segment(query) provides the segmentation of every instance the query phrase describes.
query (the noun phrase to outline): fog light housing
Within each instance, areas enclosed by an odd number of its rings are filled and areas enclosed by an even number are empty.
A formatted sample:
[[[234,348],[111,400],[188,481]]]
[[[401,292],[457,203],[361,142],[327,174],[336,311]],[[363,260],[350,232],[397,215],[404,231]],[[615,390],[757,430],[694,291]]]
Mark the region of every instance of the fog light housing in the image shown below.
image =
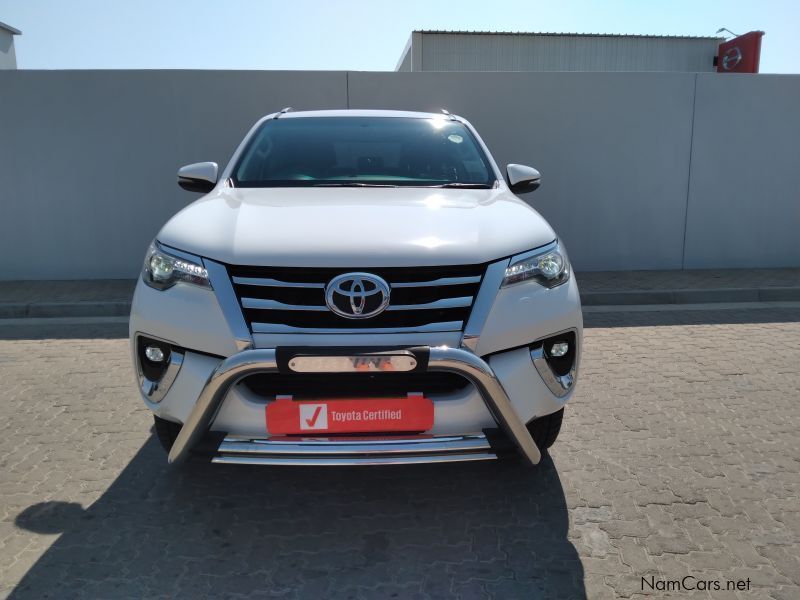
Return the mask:
[[[139,336],[137,340],[137,354],[139,361],[139,367],[144,376],[151,381],[159,381],[163,376],[168,366],[171,353],[171,344],[165,341]]]
[[[563,397],[569,393],[573,387],[575,382],[577,362],[576,343],[576,332],[572,330],[538,341],[530,347],[530,353],[534,366],[544,382],[553,394],[558,397]]]
[[[174,381],[183,362],[184,352],[179,348],[166,341],[147,337],[140,335],[136,337],[136,365],[142,393],[149,401],[158,402],[164,397]]]

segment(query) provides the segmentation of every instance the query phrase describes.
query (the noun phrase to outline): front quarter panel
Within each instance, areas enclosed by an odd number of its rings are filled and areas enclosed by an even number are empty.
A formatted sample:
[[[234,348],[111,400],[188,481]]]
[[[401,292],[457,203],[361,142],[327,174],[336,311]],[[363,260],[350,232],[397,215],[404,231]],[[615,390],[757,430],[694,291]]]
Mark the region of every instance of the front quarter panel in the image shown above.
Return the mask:
[[[226,321],[214,291],[185,283],[179,283],[173,287],[163,291],[154,289],[146,285],[140,278],[133,297],[129,329],[132,340],[136,333],[146,334],[169,341],[184,348],[200,350],[206,353],[226,357],[238,351],[235,339]]]
[[[524,347],[494,355],[489,358],[490,365],[502,384],[522,422],[527,423],[536,418],[553,413],[561,409],[571,398],[575,388],[563,397],[556,397],[548,388],[534,366],[528,348]]]
[[[582,352],[582,314],[577,285],[573,275],[567,283],[550,290],[533,281],[523,282],[500,289],[490,312],[476,348],[480,356],[490,355],[488,360],[504,387],[521,420],[525,422],[560,410],[573,395],[574,389],[562,397],[556,397],[548,388],[534,366],[528,347],[534,342],[570,329],[575,330],[577,349],[576,361],[579,368]]]
[[[480,357],[509,349],[528,345],[537,340],[568,329],[577,329],[579,341],[582,336],[582,314],[578,288],[573,274],[567,283],[552,289],[548,289],[531,280],[515,284],[499,289],[482,331],[475,351]]]

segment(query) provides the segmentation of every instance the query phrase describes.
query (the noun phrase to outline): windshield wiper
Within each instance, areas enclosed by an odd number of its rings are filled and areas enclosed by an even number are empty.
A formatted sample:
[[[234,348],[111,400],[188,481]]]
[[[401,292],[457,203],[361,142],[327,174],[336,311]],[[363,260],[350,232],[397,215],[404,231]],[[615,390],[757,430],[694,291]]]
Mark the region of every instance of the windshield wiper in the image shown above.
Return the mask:
[[[398,187],[397,185],[389,184],[366,183],[364,182],[335,182],[333,183],[312,183],[311,186],[316,187],[376,187],[391,188]]]
[[[492,186],[482,183],[451,182],[443,184],[431,186],[429,187],[442,188],[451,188],[474,189],[491,189]]]
[[[349,182],[310,182],[308,185],[312,187],[372,187],[387,188],[410,187],[439,188],[483,189],[491,189],[492,186],[482,183],[452,182],[443,184],[423,185],[404,184],[402,185],[378,183],[360,182],[351,181]]]

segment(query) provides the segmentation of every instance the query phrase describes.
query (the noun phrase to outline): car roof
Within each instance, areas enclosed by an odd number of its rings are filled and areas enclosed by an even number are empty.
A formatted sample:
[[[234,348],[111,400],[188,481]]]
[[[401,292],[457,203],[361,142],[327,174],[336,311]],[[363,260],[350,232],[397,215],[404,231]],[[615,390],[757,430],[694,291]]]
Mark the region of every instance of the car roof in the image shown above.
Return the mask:
[[[291,110],[286,112],[276,113],[272,116],[279,114],[281,119],[288,118],[319,117],[384,117],[428,119],[435,118],[444,118],[450,115],[447,113],[443,113],[390,110],[356,109],[337,109],[332,110],[295,111]]]

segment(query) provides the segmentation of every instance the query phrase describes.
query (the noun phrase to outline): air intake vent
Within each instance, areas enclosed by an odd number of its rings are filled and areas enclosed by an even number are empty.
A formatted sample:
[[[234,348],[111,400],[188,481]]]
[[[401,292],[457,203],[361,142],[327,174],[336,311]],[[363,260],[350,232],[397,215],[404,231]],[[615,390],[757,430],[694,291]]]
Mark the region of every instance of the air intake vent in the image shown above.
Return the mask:
[[[460,331],[468,319],[486,267],[479,265],[405,268],[307,268],[228,266],[228,271],[248,325],[253,333],[390,333]],[[377,276],[390,285],[390,303],[384,311],[370,318],[346,318],[331,311],[326,304],[325,290],[329,282],[340,275],[359,272]]]

